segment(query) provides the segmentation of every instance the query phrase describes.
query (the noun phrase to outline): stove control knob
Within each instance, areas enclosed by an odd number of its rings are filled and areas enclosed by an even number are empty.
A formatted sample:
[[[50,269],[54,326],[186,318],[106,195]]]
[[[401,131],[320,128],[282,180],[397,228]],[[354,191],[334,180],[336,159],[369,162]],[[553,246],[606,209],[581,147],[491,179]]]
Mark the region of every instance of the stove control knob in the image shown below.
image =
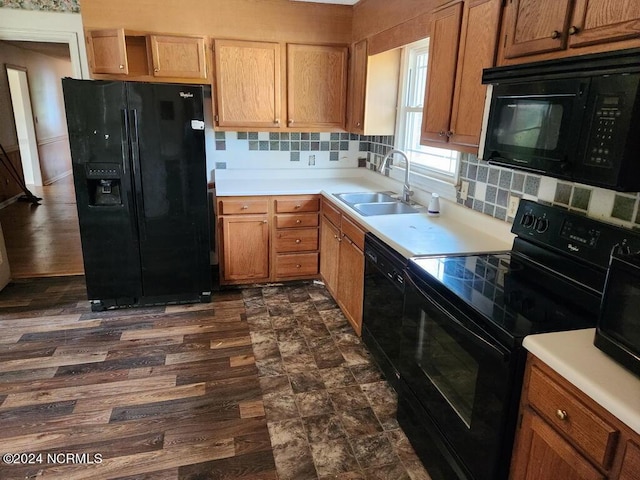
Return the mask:
[[[531,213],[528,213],[524,214],[521,220],[521,224],[525,227],[528,228],[533,226],[535,219],[535,218]]]
[[[547,230],[549,225],[549,221],[545,218],[540,218],[536,219],[535,224],[535,230],[539,233],[543,233]]]

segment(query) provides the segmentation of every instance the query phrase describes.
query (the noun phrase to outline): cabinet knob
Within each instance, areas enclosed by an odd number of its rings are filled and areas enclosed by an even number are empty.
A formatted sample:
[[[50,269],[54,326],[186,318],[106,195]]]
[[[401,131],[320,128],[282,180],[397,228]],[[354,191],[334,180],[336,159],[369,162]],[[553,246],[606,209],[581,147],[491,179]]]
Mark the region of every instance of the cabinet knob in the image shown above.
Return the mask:
[[[274,121],[275,124],[278,125],[280,124],[280,119],[276,118]]]
[[[299,268],[297,269],[301,268],[301,264],[296,264],[296,268]]]
[[[298,204],[296,206],[295,204],[295,209],[298,209],[302,207],[300,206],[302,205]]]
[[[154,68],[154,72],[157,72],[155,73],[159,72],[159,69],[158,68]]]
[[[442,137],[446,135],[446,132],[443,130],[442,129],[439,133],[439,136]]]
[[[263,225],[264,224],[267,224],[268,223],[267,220],[262,220]]]
[[[574,35],[578,33],[579,32],[579,28],[575,26],[571,26],[568,31],[569,35]]]
[[[554,30],[551,35],[551,38],[554,39],[558,39],[561,35],[560,31]]]
[[[300,218],[299,220],[298,218],[295,223],[298,224],[302,223],[301,222]]]
[[[453,132],[451,131],[447,131],[445,135],[449,138],[453,136]]]
[[[293,119],[289,119],[288,123],[291,125],[295,122],[294,121]]]
[[[357,122],[356,125],[358,127],[362,126],[361,125],[361,122]]]
[[[124,69],[124,65],[122,64],[120,64],[119,67],[119,69]]]
[[[244,205],[240,208],[244,210],[245,210],[249,208],[248,205]]]
[[[297,244],[301,243],[301,239],[296,239],[295,242]]]
[[[563,421],[567,420],[568,416],[567,412],[564,410],[558,409],[556,412],[556,416],[559,420]]]
[[[334,234],[334,238],[337,239],[338,239],[338,236]]]

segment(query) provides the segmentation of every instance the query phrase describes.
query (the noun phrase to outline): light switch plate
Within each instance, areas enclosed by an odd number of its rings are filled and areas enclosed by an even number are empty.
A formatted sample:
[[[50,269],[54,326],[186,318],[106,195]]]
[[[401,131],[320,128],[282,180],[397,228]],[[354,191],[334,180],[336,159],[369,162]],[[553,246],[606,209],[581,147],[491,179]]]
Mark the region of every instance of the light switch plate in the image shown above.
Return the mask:
[[[464,201],[468,199],[469,182],[467,181],[463,181],[461,182],[460,191],[460,199]]]
[[[518,207],[520,199],[519,197],[512,195],[509,198],[509,202],[507,212],[507,216],[510,217],[515,217]]]

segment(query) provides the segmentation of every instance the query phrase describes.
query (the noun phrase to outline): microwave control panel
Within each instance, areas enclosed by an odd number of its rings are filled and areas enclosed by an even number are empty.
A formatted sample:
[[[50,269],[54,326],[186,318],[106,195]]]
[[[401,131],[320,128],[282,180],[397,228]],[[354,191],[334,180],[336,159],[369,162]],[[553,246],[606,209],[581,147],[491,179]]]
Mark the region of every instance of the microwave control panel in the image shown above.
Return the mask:
[[[589,146],[585,160],[586,165],[607,168],[612,168],[614,155],[616,125],[622,115],[622,97],[617,95],[599,95],[596,102],[596,108],[594,120],[592,127],[592,133]]]

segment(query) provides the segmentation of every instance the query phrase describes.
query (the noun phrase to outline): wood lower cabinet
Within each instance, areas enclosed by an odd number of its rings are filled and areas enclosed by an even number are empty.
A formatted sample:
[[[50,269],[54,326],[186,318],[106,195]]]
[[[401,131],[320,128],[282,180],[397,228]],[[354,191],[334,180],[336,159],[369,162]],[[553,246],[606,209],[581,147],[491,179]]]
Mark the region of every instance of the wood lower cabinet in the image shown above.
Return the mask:
[[[422,144],[477,154],[480,138],[486,91],[486,86],[481,83],[482,69],[494,66],[497,47],[498,29],[501,13],[501,0],[466,0],[434,12],[432,20],[429,61],[423,116],[421,139]]]
[[[511,480],[599,480],[603,479],[618,480],[640,480],[640,450],[637,445],[640,440],[639,436],[533,355],[529,355],[522,394],[519,425],[517,430],[511,467]]]
[[[640,46],[640,2],[633,0],[509,0],[507,8],[507,14],[505,18],[503,58],[508,59],[544,54],[546,59],[578,54]],[[530,57],[521,61],[534,61]]]
[[[319,268],[319,197],[315,195],[286,196],[224,197],[217,200],[220,247],[222,258],[220,284],[242,284],[271,281],[291,280],[317,277]]]
[[[331,204],[328,200],[323,199],[322,206],[321,234],[320,248],[321,254],[320,273],[327,288],[341,308],[346,317],[358,335],[361,336],[364,286],[364,239],[365,231],[344,213]]]
[[[255,282],[266,281],[270,279],[269,260],[269,223],[267,215],[238,215],[236,216],[226,216],[221,219],[222,258],[223,262],[222,277],[229,282]]]

